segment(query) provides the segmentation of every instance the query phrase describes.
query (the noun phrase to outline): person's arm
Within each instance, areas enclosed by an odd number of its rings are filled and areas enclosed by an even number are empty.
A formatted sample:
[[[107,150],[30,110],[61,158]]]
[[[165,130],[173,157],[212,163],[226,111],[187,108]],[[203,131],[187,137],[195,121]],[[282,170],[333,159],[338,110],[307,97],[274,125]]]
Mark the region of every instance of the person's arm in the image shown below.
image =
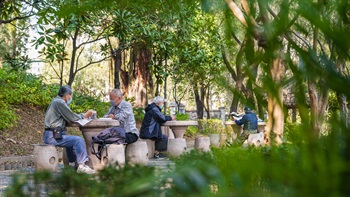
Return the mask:
[[[105,118],[110,114],[111,114],[114,107],[113,106],[111,107],[110,108],[107,113],[102,117]]]
[[[58,102],[57,105],[57,109],[59,113],[65,121],[72,122],[79,121],[77,120],[84,119],[84,114],[77,114],[72,111],[66,103],[62,102]]]
[[[164,122],[172,120],[172,117],[170,116],[166,116],[162,113],[161,112],[157,107],[155,107],[152,109],[154,113],[153,114],[154,119],[158,122],[160,123],[164,123]]]
[[[241,125],[244,124],[244,123],[246,119],[246,115],[244,115],[241,119],[237,120],[235,120],[235,121],[237,125]]]

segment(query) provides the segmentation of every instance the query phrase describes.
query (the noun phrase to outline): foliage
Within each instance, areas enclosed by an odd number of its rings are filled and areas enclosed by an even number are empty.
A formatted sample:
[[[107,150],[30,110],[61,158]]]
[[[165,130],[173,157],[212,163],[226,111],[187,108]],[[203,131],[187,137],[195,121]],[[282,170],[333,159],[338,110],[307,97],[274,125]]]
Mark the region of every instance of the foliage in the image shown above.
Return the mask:
[[[0,89],[2,90],[0,93],[0,103],[2,111],[0,115],[0,129],[8,128],[16,124],[16,119],[18,118],[15,114],[11,109],[11,105],[25,105],[38,107],[44,110],[49,104],[52,98],[57,95],[58,90],[58,86],[52,85],[43,85],[41,79],[33,75],[25,73],[26,72],[12,70],[8,68],[2,68],[0,71]]]
[[[202,119],[198,120],[200,134],[201,133],[205,135],[212,134],[225,133],[226,131],[225,127],[222,122],[222,120],[218,119]]]
[[[180,120],[178,121],[184,120],[188,120],[189,118],[189,114],[183,113],[177,113],[176,116],[176,120]]]
[[[61,173],[57,176],[45,171],[37,171],[32,174],[16,174],[14,177],[13,182],[10,188],[6,190],[5,196],[45,196],[45,194],[48,196],[85,196],[89,197],[102,196],[152,196],[156,195],[156,189],[157,184],[153,183],[156,181],[154,173],[154,168],[145,166],[137,165],[133,167],[128,165],[118,169],[114,166],[107,167],[100,171],[97,180],[90,175],[84,174],[79,174],[71,168],[64,168]]]
[[[145,113],[144,109],[140,107],[135,107],[135,97],[128,98],[124,97],[124,100],[128,101],[129,102],[130,102],[133,107],[133,111],[134,115],[136,121],[142,121],[144,117]]]
[[[86,111],[91,109],[96,111],[97,112],[97,116],[98,118],[104,116],[108,111],[110,106],[109,102],[103,102],[102,103],[101,98],[96,98],[82,93],[78,91],[74,91],[73,93],[73,97],[74,97],[72,102],[70,105],[71,110],[76,113],[85,113]]]
[[[193,138],[197,135],[198,131],[199,131],[197,126],[188,126],[184,134],[184,135],[188,137]]]
[[[144,119],[145,113],[144,109],[139,107],[133,107],[133,111],[134,115],[136,121],[142,121]]]

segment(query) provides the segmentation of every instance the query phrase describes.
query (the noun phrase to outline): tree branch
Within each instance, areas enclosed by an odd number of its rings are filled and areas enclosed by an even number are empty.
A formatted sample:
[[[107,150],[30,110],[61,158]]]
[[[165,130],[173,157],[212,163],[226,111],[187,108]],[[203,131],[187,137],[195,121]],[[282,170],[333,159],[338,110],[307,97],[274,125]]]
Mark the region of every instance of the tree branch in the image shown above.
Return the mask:
[[[80,51],[76,59],[76,63],[75,70],[78,70],[78,64],[80,57],[84,50],[84,46]]]
[[[86,65],[78,69],[77,69],[76,73],[79,72],[79,71],[84,69],[89,66],[93,64],[99,63],[106,60],[107,59],[111,57],[112,56],[107,56],[109,57],[106,57],[97,61],[91,61]]]
[[[225,0],[228,6],[232,12],[245,27],[248,27],[248,25],[245,18],[243,13],[235,3],[231,0]]]
[[[11,19],[5,20],[0,20],[0,25],[3,24],[11,23],[12,22],[16,20],[19,20],[28,18],[32,16],[34,16],[34,14],[30,14],[32,15],[22,16],[18,16]]]
[[[49,63],[52,68],[59,79],[61,79],[62,75],[61,77],[53,66],[51,62],[49,60]]]

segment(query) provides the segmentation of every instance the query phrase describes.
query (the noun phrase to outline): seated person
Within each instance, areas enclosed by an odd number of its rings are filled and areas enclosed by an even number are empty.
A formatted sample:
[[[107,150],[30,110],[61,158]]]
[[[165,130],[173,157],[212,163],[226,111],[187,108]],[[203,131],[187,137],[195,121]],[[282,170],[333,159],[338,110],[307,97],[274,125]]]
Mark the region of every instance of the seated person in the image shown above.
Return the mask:
[[[140,131],[140,138],[145,139],[151,139],[155,141],[155,158],[164,157],[166,157],[160,152],[168,150],[167,149],[168,139],[168,135],[162,134],[161,127],[161,123],[165,123],[166,121],[175,120],[175,117],[167,116],[163,115],[161,111],[163,109],[165,100],[160,96],[158,96],[154,98],[153,103],[149,104],[146,109],[145,108],[146,113],[144,117]]]
[[[138,140],[138,130],[136,127],[136,122],[134,117],[132,105],[128,102],[123,99],[123,95],[120,89],[113,89],[109,94],[111,106],[108,112],[106,113],[104,117],[107,118],[112,118],[120,121],[120,126],[125,129],[125,142],[128,144],[135,142]]]
[[[87,111],[85,114],[77,114],[71,111],[68,105],[71,103],[73,95],[72,89],[68,86],[62,86],[59,91],[58,96],[53,99],[48,108],[45,115],[45,130],[43,134],[43,139],[45,144],[54,145],[60,147],[65,147],[66,149],[69,165],[73,165],[78,164],[77,172],[80,173],[94,174],[96,172],[84,163],[89,160],[85,144],[84,139],[78,136],[68,135],[66,133],[66,122],[74,122],[86,118],[90,118],[93,114],[92,110]],[[55,137],[54,134],[55,130],[62,131],[61,135]]]
[[[241,119],[238,119],[234,117],[234,119],[237,125],[242,125],[243,123],[243,131],[238,139],[240,143],[244,143],[244,141],[248,139],[249,135],[249,134],[253,134],[257,133],[258,125],[258,120],[256,114],[253,113],[250,108],[246,106],[245,108],[244,106],[245,114]]]

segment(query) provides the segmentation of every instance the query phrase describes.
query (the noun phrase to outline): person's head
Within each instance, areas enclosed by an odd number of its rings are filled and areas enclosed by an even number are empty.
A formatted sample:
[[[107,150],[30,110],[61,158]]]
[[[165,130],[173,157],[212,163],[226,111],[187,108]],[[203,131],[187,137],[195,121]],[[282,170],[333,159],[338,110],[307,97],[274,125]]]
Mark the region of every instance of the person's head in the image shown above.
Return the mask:
[[[245,113],[250,112],[251,112],[251,111],[250,107],[246,106],[244,108]]]
[[[161,109],[163,109],[164,105],[164,102],[166,102],[166,98],[165,100],[164,98],[160,96],[156,96],[153,101],[153,103],[154,103]]]
[[[70,104],[72,101],[73,93],[71,87],[67,85],[63,86],[61,86],[59,90],[58,95],[59,96],[68,104]]]
[[[109,96],[111,105],[113,106],[117,106],[122,102],[123,98],[123,94],[120,89],[114,89],[110,92]]]

